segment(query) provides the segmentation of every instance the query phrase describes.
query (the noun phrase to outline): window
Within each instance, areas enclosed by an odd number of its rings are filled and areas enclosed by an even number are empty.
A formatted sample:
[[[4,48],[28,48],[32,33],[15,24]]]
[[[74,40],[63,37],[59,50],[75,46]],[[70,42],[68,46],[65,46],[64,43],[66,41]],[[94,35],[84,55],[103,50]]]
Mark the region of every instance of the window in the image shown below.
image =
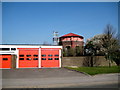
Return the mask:
[[[27,58],[26,60],[33,60],[31,58]]]
[[[19,57],[24,57],[24,55],[19,55]]]
[[[70,46],[66,46],[67,49],[70,49]]]
[[[56,56],[60,56],[58,55],[53,55]]]
[[[38,55],[33,55],[34,57],[38,57]]]
[[[13,49],[13,51],[17,49],[15,48],[11,48],[12,51]]]
[[[24,60],[24,58],[19,58],[19,60]]]
[[[48,58],[48,60],[52,60],[52,58]]]
[[[52,57],[54,55],[49,55],[47,56]]]
[[[25,56],[30,57],[32,55],[27,55]]]
[[[38,58],[34,58],[33,60],[38,60]]]
[[[11,49],[9,48],[0,48],[0,51],[9,51]]]
[[[3,60],[8,60],[8,58],[3,58]]]
[[[46,60],[46,58],[42,58],[42,60]]]
[[[45,57],[47,55],[42,55],[42,57]]]
[[[55,58],[55,60],[59,60],[59,58]]]

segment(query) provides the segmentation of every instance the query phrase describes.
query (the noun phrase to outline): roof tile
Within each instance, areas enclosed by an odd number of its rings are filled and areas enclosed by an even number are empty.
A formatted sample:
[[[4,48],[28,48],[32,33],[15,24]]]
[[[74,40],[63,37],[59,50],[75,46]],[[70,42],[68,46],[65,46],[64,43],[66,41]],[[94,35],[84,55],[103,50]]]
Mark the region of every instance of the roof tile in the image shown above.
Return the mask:
[[[73,33],[70,33],[66,34],[60,37],[69,37],[73,36],[76,37],[74,36],[79,37],[84,38],[81,36]]]

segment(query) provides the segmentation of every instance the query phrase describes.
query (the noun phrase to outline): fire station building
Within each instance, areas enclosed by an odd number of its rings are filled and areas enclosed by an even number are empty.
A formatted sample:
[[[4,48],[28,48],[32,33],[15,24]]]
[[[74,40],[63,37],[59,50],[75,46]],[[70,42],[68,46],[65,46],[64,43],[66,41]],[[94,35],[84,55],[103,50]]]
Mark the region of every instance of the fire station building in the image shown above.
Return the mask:
[[[61,66],[61,52],[62,46],[52,46],[48,45],[50,46],[45,45],[47,46],[41,45],[0,45],[0,68],[2,69],[19,68],[60,68]]]

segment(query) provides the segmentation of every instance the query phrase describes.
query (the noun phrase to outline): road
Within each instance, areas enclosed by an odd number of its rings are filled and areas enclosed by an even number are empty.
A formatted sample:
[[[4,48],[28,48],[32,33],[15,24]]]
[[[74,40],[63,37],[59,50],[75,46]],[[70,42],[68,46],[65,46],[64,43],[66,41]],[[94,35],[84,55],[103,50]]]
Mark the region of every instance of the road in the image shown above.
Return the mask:
[[[112,74],[102,74],[93,76],[85,75],[85,74],[73,71],[71,71],[63,68],[61,69],[46,69],[38,70],[32,69],[27,70],[27,71],[23,69],[21,70],[5,70],[3,71],[2,88],[118,88],[118,73]]]

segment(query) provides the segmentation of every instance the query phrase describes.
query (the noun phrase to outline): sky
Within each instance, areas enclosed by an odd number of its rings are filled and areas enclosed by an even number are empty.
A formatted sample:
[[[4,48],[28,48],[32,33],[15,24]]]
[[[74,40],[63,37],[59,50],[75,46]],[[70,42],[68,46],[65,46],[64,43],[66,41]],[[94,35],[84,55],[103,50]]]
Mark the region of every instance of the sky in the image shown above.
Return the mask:
[[[84,42],[95,35],[102,34],[107,24],[111,24],[116,30],[117,33],[118,27],[118,3],[116,2],[3,2],[2,5],[2,43],[5,44],[41,44],[45,43],[49,44],[53,44],[53,31],[55,31],[59,32],[59,37],[66,34],[70,33],[74,33],[80,35],[84,37]]]

